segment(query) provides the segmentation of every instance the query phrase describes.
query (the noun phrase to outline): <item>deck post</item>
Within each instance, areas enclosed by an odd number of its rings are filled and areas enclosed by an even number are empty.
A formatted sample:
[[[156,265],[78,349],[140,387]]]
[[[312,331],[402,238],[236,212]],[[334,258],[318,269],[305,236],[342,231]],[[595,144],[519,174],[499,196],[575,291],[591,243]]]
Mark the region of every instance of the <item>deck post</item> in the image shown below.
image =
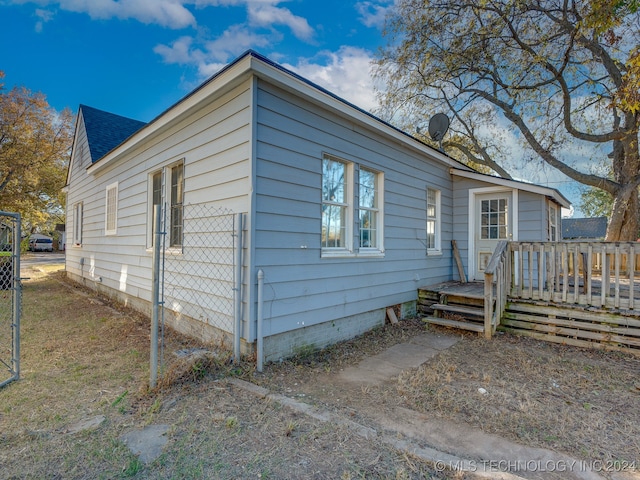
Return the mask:
[[[485,338],[490,339],[492,336],[492,328],[493,306],[493,274],[485,272],[484,285],[484,328]]]

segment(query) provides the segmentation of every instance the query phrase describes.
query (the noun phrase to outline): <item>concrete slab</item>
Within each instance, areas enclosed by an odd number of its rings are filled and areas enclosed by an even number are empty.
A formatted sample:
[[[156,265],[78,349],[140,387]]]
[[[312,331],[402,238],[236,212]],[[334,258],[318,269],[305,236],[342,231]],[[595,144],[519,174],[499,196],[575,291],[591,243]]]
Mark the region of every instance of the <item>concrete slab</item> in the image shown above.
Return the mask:
[[[128,447],[133,454],[138,456],[141,462],[148,464],[152,462],[162,454],[163,447],[167,443],[168,439],[166,435],[169,429],[169,425],[151,425],[143,429],[132,431],[122,435],[121,439]]]
[[[426,348],[430,348],[441,351],[451,347],[459,341],[459,337],[455,335],[436,334],[430,333],[426,333],[412,338],[409,343],[420,345]]]
[[[416,337],[405,343],[395,345],[377,355],[366,358],[356,366],[345,369],[338,375],[342,380],[363,385],[379,385],[398,376],[404,370],[418,367],[443,350],[455,344],[458,340],[457,336],[437,335],[427,333]]]
[[[95,430],[105,421],[106,417],[103,415],[99,415],[91,418],[84,419],[69,426],[65,433],[73,435],[82,432],[90,430]]]

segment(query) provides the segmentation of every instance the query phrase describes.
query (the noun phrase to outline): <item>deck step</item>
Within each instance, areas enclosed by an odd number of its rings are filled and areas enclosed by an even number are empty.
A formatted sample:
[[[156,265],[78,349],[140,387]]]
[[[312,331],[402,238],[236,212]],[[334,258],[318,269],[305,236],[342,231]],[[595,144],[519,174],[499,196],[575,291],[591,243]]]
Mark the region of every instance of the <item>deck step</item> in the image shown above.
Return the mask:
[[[455,313],[477,317],[484,317],[484,309],[465,306],[445,304],[434,304],[430,307],[435,311],[439,311]]]
[[[484,301],[484,293],[455,292],[443,290],[438,292],[439,296],[455,297],[466,298],[476,300],[480,300]]]
[[[470,322],[461,321],[442,318],[436,317],[423,317],[422,320],[426,323],[433,324],[460,329],[473,331],[479,333],[484,333],[484,325],[479,324]]]

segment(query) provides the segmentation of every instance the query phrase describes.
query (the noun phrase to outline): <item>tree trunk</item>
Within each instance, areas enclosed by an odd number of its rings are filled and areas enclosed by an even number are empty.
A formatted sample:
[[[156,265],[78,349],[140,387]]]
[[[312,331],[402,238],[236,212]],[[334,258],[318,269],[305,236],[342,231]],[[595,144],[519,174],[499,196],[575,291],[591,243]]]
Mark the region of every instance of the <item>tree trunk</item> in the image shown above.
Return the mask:
[[[633,188],[628,188],[626,194],[617,195],[614,199],[611,216],[607,230],[606,241],[634,241],[638,240],[638,233],[639,225],[638,220],[640,203],[638,193],[638,187]]]

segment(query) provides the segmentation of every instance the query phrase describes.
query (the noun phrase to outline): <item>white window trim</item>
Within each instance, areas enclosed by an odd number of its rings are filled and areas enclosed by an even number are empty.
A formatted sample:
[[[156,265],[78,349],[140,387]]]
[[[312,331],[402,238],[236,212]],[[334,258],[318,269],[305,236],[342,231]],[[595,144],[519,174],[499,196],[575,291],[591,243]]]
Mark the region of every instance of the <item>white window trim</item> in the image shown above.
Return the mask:
[[[161,175],[161,194],[162,196],[160,205],[162,209],[165,199],[165,183],[164,168],[160,168],[149,173],[148,175],[147,188],[148,192],[147,207],[147,249],[149,250],[153,248],[153,238],[154,234],[153,229],[153,219],[154,215],[153,206],[154,208],[153,199],[153,178],[155,174],[160,173]]]
[[[345,164],[345,174],[347,178],[345,182],[345,194],[346,204],[345,247],[321,247],[321,258],[354,258],[358,257],[377,258],[384,258],[384,173],[372,168],[326,153],[322,157],[322,162],[326,159]],[[380,224],[377,230],[377,237],[378,247],[354,247],[354,238],[357,233],[359,242],[359,223],[356,225],[360,218],[356,216],[356,211],[359,207],[359,200],[356,195],[359,186],[356,182],[355,170],[362,168],[376,174],[378,193],[378,220]],[[321,205],[324,203],[321,197]]]
[[[548,220],[549,224],[548,225],[549,241],[557,242],[559,240],[558,219],[558,211],[559,211],[558,207],[551,202],[549,202],[549,206],[548,210],[549,212],[548,216],[549,216]],[[552,225],[555,229],[555,238],[552,238]],[[552,215],[552,211],[555,213]]]
[[[171,218],[170,206],[171,192],[171,169],[179,164],[183,164],[183,209],[185,204],[186,192],[184,184],[186,181],[186,169],[185,158],[181,158],[161,166],[148,173],[147,184],[147,245],[146,249],[149,253],[153,251],[153,234],[152,230],[153,206],[153,177],[157,172],[162,174],[161,184],[162,196],[161,203],[164,226],[165,244],[164,250],[166,254],[175,255],[179,255],[183,253],[183,245],[177,246],[170,246],[169,233]],[[183,237],[182,241],[184,241],[184,216],[183,219]]]
[[[83,217],[83,202],[79,202],[74,204],[73,213],[73,246],[82,246],[82,239]]]
[[[363,247],[359,246],[357,254],[359,256],[378,257],[384,257],[384,173],[364,166],[363,166],[358,169],[361,170],[365,170],[376,175],[376,184],[377,204],[375,210],[377,218],[376,241],[376,247]],[[360,225],[358,224],[358,240],[360,237]],[[358,209],[360,207],[358,197]],[[360,217],[358,212],[358,222]]]
[[[114,182],[106,187],[105,196],[105,235],[117,235],[118,211],[118,182]],[[109,192],[114,191],[115,198],[113,215],[114,216],[113,220],[114,227],[109,230]]]
[[[434,218],[435,222],[435,246],[430,248],[429,248],[427,242],[427,255],[442,255],[441,236],[441,225],[442,221],[441,212],[441,190],[431,187],[427,187],[426,193],[427,197],[427,224],[430,218]],[[429,190],[435,191],[435,209],[436,207],[435,217],[428,217],[428,196]]]
[[[345,247],[321,247],[322,257],[344,257],[353,256],[353,238],[354,232],[353,228],[354,220],[354,163],[325,153],[322,158],[322,163],[326,160],[342,163],[345,167],[345,189],[344,196],[346,201],[344,202],[345,208]],[[321,199],[321,206],[326,203]]]

